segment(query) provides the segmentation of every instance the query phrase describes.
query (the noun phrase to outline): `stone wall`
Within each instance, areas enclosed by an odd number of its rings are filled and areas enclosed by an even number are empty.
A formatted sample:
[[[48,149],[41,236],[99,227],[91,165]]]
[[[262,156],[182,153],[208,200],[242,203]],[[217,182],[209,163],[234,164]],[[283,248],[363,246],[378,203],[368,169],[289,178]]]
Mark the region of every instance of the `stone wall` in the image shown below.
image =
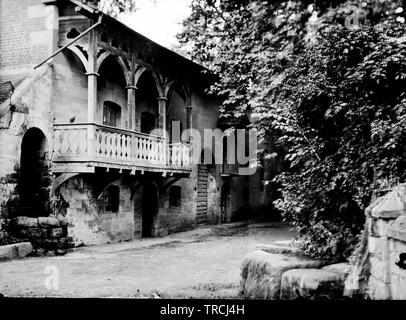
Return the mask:
[[[363,248],[359,252],[356,260],[352,267],[352,271],[346,281],[346,294],[351,296],[358,295],[372,299],[406,299],[406,265],[401,263],[400,254],[406,254],[406,185],[400,185],[386,195],[373,202],[366,210],[366,225],[363,236]]]
[[[64,254],[68,248],[73,246],[71,237],[68,237],[68,222],[66,218],[62,216],[54,216],[33,218],[20,216],[12,219],[4,219],[0,220],[0,231],[3,237],[3,244],[30,241],[36,254],[41,254],[51,251],[57,254]]]
[[[19,195],[17,189],[17,185],[20,172],[21,145],[25,133],[31,128],[39,128],[45,136],[48,144],[47,150],[51,150],[53,138],[52,120],[51,103],[52,99],[50,89],[52,85],[52,67],[46,66],[35,72],[32,77],[27,79],[21,84],[22,88],[17,89],[13,96],[14,100],[11,110],[6,113],[3,117],[0,117],[0,164],[0,218],[10,218],[14,216],[19,207]]]
[[[57,10],[52,6],[45,6],[41,0],[1,0],[0,5],[0,82],[12,80],[15,87],[18,84],[19,80],[32,70],[32,66],[38,63],[51,53],[54,47],[54,36],[56,32]]]
[[[181,197],[179,210],[171,210],[169,204],[169,189],[165,190],[165,192],[160,194],[160,206],[155,226],[155,236],[164,236],[175,232],[187,230],[192,228],[196,225],[195,221],[196,211],[196,192],[194,189],[197,171],[195,169],[192,173],[190,178],[183,178],[172,185],[181,187]]]
[[[97,191],[97,178],[84,175],[80,175],[70,179],[61,186],[59,193],[60,196],[66,204],[66,208],[62,211],[66,211],[66,216],[68,223],[68,235],[72,238],[75,245],[95,245],[134,239],[134,209],[130,197],[130,187],[119,179],[112,183],[120,188],[120,199],[118,212],[111,212],[106,213],[99,210],[99,203]]]
[[[394,221],[388,229],[389,249],[390,257],[389,255],[390,278],[390,282],[391,298],[399,300],[406,300],[406,261],[400,259],[402,255],[406,255],[406,215],[401,215]]]

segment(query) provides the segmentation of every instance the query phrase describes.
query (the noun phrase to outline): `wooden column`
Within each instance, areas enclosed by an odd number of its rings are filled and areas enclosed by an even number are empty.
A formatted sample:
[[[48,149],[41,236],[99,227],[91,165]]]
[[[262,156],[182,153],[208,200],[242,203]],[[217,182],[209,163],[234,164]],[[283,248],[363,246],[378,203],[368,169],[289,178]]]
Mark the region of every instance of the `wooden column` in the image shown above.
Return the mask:
[[[186,129],[192,129],[192,113],[193,107],[191,106],[187,106],[186,109]]]
[[[138,121],[138,126],[135,120],[136,102],[136,93],[137,87],[132,85],[126,87],[127,91],[127,107],[129,119],[129,130],[133,130],[138,131],[140,130],[139,126],[139,122]]]
[[[167,98],[165,97],[158,97],[158,109],[159,111],[158,126],[161,131],[162,136],[163,136],[165,139],[167,135],[166,130],[166,110]]]
[[[96,123],[97,105],[97,79],[99,75],[96,71],[97,61],[97,54],[96,33],[94,29],[89,32],[89,39],[88,62],[88,71],[86,74],[88,77],[88,103],[87,122],[91,124]],[[91,161],[94,157],[94,150],[96,139],[95,125],[88,125],[88,152]]]
[[[131,130],[140,131],[140,121],[136,121],[136,92],[137,88],[135,82],[135,74],[137,70],[138,66],[138,65],[135,61],[135,54],[134,50],[131,54],[130,77],[130,83],[127,85],[126,90],[127,88],[128,114],[130,119],[129,124],[129,129]]]

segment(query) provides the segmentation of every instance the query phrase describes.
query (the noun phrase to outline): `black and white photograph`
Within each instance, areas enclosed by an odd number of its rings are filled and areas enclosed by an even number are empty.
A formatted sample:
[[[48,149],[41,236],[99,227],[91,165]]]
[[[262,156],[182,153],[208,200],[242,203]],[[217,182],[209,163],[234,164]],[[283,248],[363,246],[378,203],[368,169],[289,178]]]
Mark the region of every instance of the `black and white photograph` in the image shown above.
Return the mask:
[[[287,300],[290,306],[337,301],[406,300],[406,0],[291,0],[287,1],[179,0],[0,0],[0,304],[21,301],[81,301],[150,303],[150,318],[173,319],[244,319],[254,309],[250,303],[265,303],[262,307]]]

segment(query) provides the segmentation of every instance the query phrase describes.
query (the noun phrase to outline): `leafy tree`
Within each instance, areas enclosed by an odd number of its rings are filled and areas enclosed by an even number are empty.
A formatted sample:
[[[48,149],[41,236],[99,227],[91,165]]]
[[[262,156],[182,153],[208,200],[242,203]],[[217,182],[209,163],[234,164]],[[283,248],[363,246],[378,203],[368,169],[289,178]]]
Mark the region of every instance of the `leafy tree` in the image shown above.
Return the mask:
[[[121,13],[135,11],[137,8],[136,4],[137,6],[136,0],[84,0],[84,2],[93,7],[98,8],[99,8],[104,12],[111,15],[116,16]]]
[[[334,2],[330,1],[221,1],[194,0],[192,4],[193,13],[185,23],[185,30],[178,38],[190,47],[190,55],[216,72],[219,80],[209,90],[223,97],[224,101],[221,107],[222,117],[234,121],[249,116],[253,125],[259,130],[262,141],[283,149],[288,169],[273,180],[281,186],[283,197],[274,203],[297,230],[303,252],[312,256],[328,258],[345,258],[351,253],[363,225],[363,210],[370,200],[376,178],[391,175],[404,181],[406,160],[404,155],[406,120],[405,102],[406,58],[405,45],[402,40],[405,35],[403,1],[383,1],[375,0]]]

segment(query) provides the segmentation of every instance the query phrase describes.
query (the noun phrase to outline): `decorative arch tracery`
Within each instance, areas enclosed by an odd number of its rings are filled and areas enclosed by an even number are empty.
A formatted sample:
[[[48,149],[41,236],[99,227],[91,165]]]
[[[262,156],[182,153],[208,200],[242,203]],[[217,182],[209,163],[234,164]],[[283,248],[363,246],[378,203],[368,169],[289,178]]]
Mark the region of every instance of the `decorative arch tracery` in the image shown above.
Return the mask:
[[[72,52],[79,58],[82,63],[84,68],[87,71],[85,72],[89,72],[89,63],[87,58],[84,53],[80,50],[78,46],[72,45],[66,48],[68,49]]]
[[[96,68],[96,72],[98,72],[102,64],[109,56],[113,56],[121,67],[124,76],[126,81],[126,85],[129,86],[131,85],[131,72],[124,59],[120,56],[114,55],[107,51],[105,51],[101,53],[97,59]]]

